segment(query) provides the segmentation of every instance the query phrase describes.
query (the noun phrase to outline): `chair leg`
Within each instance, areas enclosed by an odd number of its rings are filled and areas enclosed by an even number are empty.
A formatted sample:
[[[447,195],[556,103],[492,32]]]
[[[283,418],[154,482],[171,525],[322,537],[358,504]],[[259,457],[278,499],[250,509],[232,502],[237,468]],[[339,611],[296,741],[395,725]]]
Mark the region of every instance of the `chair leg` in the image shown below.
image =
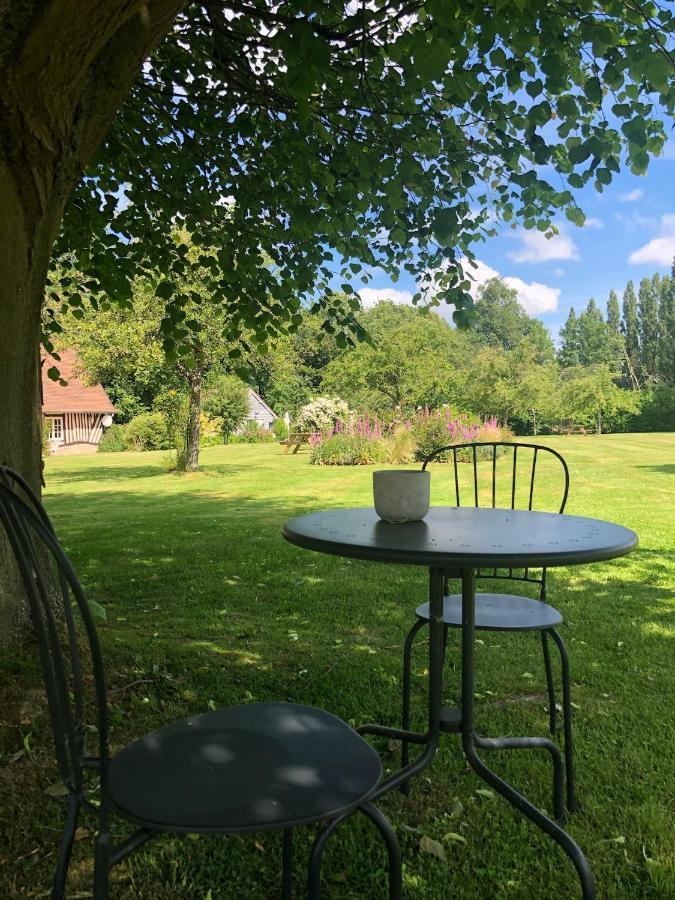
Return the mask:
[[[348,816],[344,815],[330,822],[322,828],[315,840],[310,853],[310,859],[308,869],[308,900],[320,900],[320,874],[322,856],[327,840],[335,829]]]
[[[572,729],[572,714],[570,672],[569,656],[563,639],[555,629],[550,629],[550,633],[557,646],[560,653],[562,673],[564,746],[566,773],[567,808],[571,814],[577,807],[575,786],[573,738]]]
[[[78,818],[79,806],[77,799],[71,795],[69,802],[57,867],[54,878],[51,895],[51,900],[62,900],[65,896],[65,887],[76,827]]]
[[[422,626],[426,624],[426,620],[418,619],[413,625],[407,634],[404,645],[403,664],[403,679],[402,683],[403,691],[402,720],[402,728],[407,731],[410,726],[410,701],[411,679],[411,655],[414,638]],[[409,764],[409,742],[403,740],[402,745],[402,754],[401,763],[402,769]],[[409,781],[401,785],[401,793],[409,794]]]
[[[389,900],[402,900],[402,860],[400,846],[394,830],[389,822],[381,811],[371,803],[366,803],[358,810],[370,818],[384,838],[388,855]],[[316,838],[311,850],[308,872],[308,900],[320,900],[320,872],[322,855],[328,839],[335,829],[354,813],[345,813],[325,825]]]
[[[547,633],[544,631],[541,632],[541,639],[546,677],[548,695],[549,711],[549,730],[551,735],[555,736],[557,729],[557,714],[555,688],[555,684],[553,676]]]
[[[292,896],[293,847],[293,833],[292,829],[285,829],[283,833],[282,872],[282,900],[291,900]]]
[[[96,838],[94,860],[94,888],[93,892],[94,900],[108,900],[109,892],[110,850],[110,834],[105,831],[101,831]]]
[[[400,846],[395,831],[388,820],[381,811],[371,803],[367,803],[360,810],[368,816],[378,829],[384,838],[387,849],[388,857],[389,893],[390,900],[401,900],[402,894],[402,859]]]

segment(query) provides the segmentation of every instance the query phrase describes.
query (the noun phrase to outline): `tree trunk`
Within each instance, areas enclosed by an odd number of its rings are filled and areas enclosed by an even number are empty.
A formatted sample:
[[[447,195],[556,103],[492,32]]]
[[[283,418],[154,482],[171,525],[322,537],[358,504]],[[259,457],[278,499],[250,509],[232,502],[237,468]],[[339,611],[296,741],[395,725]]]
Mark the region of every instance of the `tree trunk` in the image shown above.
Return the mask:
[[[73,4],[71,0],[43,0],[37,2],[0,4],[0,151],[0,452],[0,461],[16,469],[39,492],[41,469],[40,446],[41,431],[40,358],[41,311],[51,251],[61,223],[65,205],[139,73],[142,61],[169,27],[185,0],[110,0],[97,4]],[[21,586],[10,549],[0,527],[0,645],[13,641],[24,617]]]
[[[597,422],[597,426],[596,433],[599,435],[603,434],[602,433],[602,409],[598,409]]]
[[[189,393],[189,407],[186,437],[186,470],[193,471],[198,470],[199,460],[200,428],[201,402],[202,374],[201,368],[188,373]]]
[[[46,213],[24,202],[21,185],[4,162],[0,160],[0,306],[2,318],[0,333],[0,354],[2,377],[0,392],[0,462],[18,471],[38,493],[41,482],[41,403],[40,358],[41,309],[51,249],[61,217],[62,208],[56,203]],[[2,533],[0,542],[0,641],[10,640],[18,633],[26,619],[25,606],[16,599],[22,596],[19,578],[10,549]]]

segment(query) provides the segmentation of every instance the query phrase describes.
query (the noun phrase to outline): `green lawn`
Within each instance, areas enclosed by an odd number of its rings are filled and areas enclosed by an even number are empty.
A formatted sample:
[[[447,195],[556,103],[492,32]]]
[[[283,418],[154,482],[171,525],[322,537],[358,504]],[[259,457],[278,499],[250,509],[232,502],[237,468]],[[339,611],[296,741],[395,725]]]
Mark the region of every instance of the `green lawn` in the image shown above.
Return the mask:
[[[58,531],[90,595],[106,607],[109,621],[101,630],[110,681],[113,747],[171,720],[218,705],[275,698],[321,705],[356,724],[369,720],[397,723],[400,700],[401,646],[416,604],[425,597],[424,571],[321,556],[286,545],[279,532],[285,518],[318,508],[370,504],[371,468],[314,468],[307,464],[307,451],[287,458],[276,445],[233,445],[202,451],[203,470],[191,477],[165,474],[162,453],[100,455],[48,460],[46,502]],[[675,898],[675,716],[674,613],[675,435],[609,435],[542,439],[565,454],[571,469],[569,512],[614,520],[638,531],[641,546],[632,556],[609,563],[550,572],[550,600],[564,612],[563,634],[571,652],[580,809],[569,826],[595,870],[600,898]],[[404,852],[406,897],[415,900],[455,897],[565,898],[579,896],[575,873],[566,856],[502,800],[476,791],[484,785],[465,765],[455,737],[446,737],[432,767],[417,780],[409,796],[391,795],[382,804],[397,830]],[[56,780],[33,646],[0,659],[0,897],[45,896],[55,859],[64,801],[44,793]],[[129,898],[273,898],[278,890],[280,839],[261,837],[157,839],[115,871],[113,896]],[[546,734],[547,719],[539,641],[534,637],[485,633],[477,645],[478,723],[484,733]],[[327,898],[384,898],[384,857],[371,826],[357,819],[343,827],[330,846],[324,869]],[[531,751],[490,756],[491,765],[545,808],[549,803],[549,760]],[[71,876],[71,896],[87,896],[91,834],[79,833]],[[458,701],[457,655],[450,651],[445,692],[448,704]],[[424,834],[445,844],[446,861],[418,850]],[[311,834],[298,832],[298,893]],[[432,476],[436,503],[449,496],[440,465]],[[416,653],[421,718],[426,647]],[[386,768],[398,766],[398,749],[382,745]],[[553,493],[550,479],[540,497]]]

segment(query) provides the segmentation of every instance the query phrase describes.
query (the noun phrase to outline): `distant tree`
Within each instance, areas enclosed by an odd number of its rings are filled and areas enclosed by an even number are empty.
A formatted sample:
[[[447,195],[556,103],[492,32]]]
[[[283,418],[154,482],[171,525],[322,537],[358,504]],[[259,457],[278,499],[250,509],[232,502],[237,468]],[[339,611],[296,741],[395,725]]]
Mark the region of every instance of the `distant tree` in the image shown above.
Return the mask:
[[[560,330],[561,347],[558,353],[558,357],[560,364],[563,368],[571,368],[579,365],[579,331],[578,322],[574,307],[571,307],[565,324]]]
[[[640,355],[638,309],[637,298],[635,294],[633,282],[629,281],[624,292],[622,304],[622,321],[621,325],[625,346],[625,378],[627,383],[638,387],[639,380],[638,375],[640,367]]]
[[[658,308],[660,288],[660,280],[658,275],[652,279],[643,278],[640,283],[638,298],[638,317],[640,340],[640,360],[643,378],[652,380],[656,378],[658,371],[659,332],[659,321]]]
[[[554,346],[548,331],[540,320],[530,317],[518,301],[517,291],[507,285],[502,278],[492,278],[479,288],[473,325],[473,330],[480,343],[491,346],[499,346],[506,350],[512,350],[525,338],[539,350],[540,361],[551,360],[555,357]]]
[[[204,393],[203,406],[204,411],[210,416],[221,420],[220,429],[226,444],[230,436],[245,420],[249,412],[248,393],[248,387],[237,377],[230,375],[220,375],[207,382]]]
[[[475,346],[470,335],[450,327],[440,316],[384,301],[361,314],[359,320],[372,339],[372,344],[362,343],[335,359],[325,368],[321,392],[338,395],[348,401],[351,407],[386,414],[395,410],[410,411],[419,405],[436,406],[443,403],[460,403],[464,397],[465,367]]]
[[[555,417],[557,368],[554,363],[543,364],[539,362],[539,348],[524,338],[517,347],[507,350],[497,346],[486,346],[479,350],[471,360],[463,402],[464,407],[480,416],[496,415],[500,422],[513,425],[518,421],[525,423],[536,434],[543,423],[548,423]]]
[[[301,314],[302,320],[294,333],[283,335],[268,346],[267,352],[262,353],[254,348],[245,354],[244,361],[249,371],[251,381],[259,392],[279,414],[288,410],[292,415],[313,396],[320,393],[324,371],[330,362],[346,352],[344,344],[338,341],[342,334],[325,310],[303,310]],[[338,295],[335,303],[339,305],[341,296],[344,305],[349,305],[350,298],[346,295]]]
[[[620,310],[619,301],[615,291],[611,289],[607,303],[607,324],[611,333],[616,335],[620,334],[621,327]]]
[[[562,389],[560,393],[560,408],[563,418],[571,419],[582,424],[594,424],[598,434],[602,434],[604,418],[619,412],[637,412],[637,401],[634,392],[623,390],[615,384],[613,374],[607,366],[603,365],[596,366],[580,367],[563,372]]]
[[[614,369],[618,369],[623,352],[623,342],[620,335],[613,333],[609,326],[605,321],[593,297],[578,319],[578,342],[579,364],[583,366],[606,365]]]
[[[187,396],[187,421],[181,426],[184,442],[186,467],[191,470],[198,468],[202,383],[208,373],[233,366],[231,352],[242,353],[230,338],[227,307],[218,301],[213,281],[215,272],[203,263],[210,258],[215,262],[208,252],[195,248],[185,232],[174,232],[174,240],[184,259],[184,274],[169,277],[157,274],[136,279],[132,287],[132,298],[127,309],[105,303],[105,308],[74,307],[66,300],[50,310],[59,327],[58,346],[72,345],[79,349],[85,371],[91,378],[113,386],[113,399],[118,389],[125,394],[125,412],[135,413],[133,398],[150,406],[161,390],[174,387]],[[180,353],[171,351],[164,339],[167,328],[180,343]],[[138,378],[145,390],[144,394],[132,387]]]
[[[675,385],[675,258],[674,258],[670,277],[662,279],[659,310],[658,372],[660,379],[669,385]]]

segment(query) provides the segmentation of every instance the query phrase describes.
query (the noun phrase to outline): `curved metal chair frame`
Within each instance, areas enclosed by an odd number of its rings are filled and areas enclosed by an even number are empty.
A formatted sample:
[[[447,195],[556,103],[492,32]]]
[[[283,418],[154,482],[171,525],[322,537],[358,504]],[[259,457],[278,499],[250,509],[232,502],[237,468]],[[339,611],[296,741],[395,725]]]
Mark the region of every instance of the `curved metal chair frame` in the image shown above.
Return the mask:
[[[535,610],[533,604],[547,601],[546,570],[516,569],[476,571],[477,578],[529,583],[538,586],[538,601],[515,595],[476,594],[476,629],[504,631],[540,631],[548,697],[550,734],[555,735],[558,729],[555,686],[548,638],[552,639],[560,654],[562,683],[562,708],[567,812],[572,812],[576,807],[574,769],[569,656],[562,638],[552,623],[561,624],[563,616],[547,604],[544,610]],[[459,466],[469,465],[473,476],[470,505],[479,508],[479,450],[486,447],[488,460],[491,464],[491,506],[495,508],[497,497],[497,469],[498,447],[513,449],[511,472],[510,509],[523,508],[516,505],[519,450],[532,450],[526,509],[533,510],[537,463],[540,454],[549,454],[560,463],[563,476],[562,497],[555,512],[564,513],[569,491],[569,470],[563,457],[554,449],[534,443],[497,441],[453,444],[437,449],[423,461],[422,471],[440,456],[452,456],[448,461],[453,467],[456,506],[463,506],[460,487]],[[411,657],[415,636],[429,620],[428,602],[417,608],[417,620],[407,634],[404,645],[402,729],[407,730],[410,725]],[[444,654],[450,627],[461,627],[461,594],[448,596],[448,579],[446,579],[444,594]],[[554,799],[562,794],[561,772],[554,766]],[[409,763],[409,743],[404,741],[402,749],[402,766]],[[522,612],[535,613],[528,622],[522,618]],[[468,464],[461,461],[462,455],[469,456]],[[516,604],[514,608],[508,601],[512,596]],[[403,789],[406,793],[409,787],[407,782]],[[502,612],[498,601],[502,598]],[[554,800],[554,808],[560,805]]]
[[[111,764],[140,742],[135,742],[111,759],[108,746],[107,694],[103,658],[92,613],[71,564],[61,548],[39,498],[21,476],[5,466],[0,466],[0,519],[11,545],[26,591],[40,655],[60,777],[68,790],[68,804],[63,836],[51,892],[52,900],[63,898],[74,837],[81,809],[86,809],[99,820],[95,842],[93,895],[96,900],[108,900],[111,868],[158,834],[191,832],[234,833],[256,830],[283,831],[282,876],[282,897],[290,900],[292,891],[293,829],[296,825],[324,822],[313,844],[308,869],[308,898],[319,899],[321,857],[328,838],[340,822],[359,811],[369,818],[383,836],[388,855],[389,895],[392,900],[400,900],[402,888],[401,853],[395,833],[385,816],[370,802],[382,776],[379,759],[369,767],[372,785],[348,805],[299,820],[296,814],[284,821],[277,819],[267,828],[239,827],[229,819],[225,827],[173,827],[165,822],[156,829],[122,811],[111,791]],[[112,845],[110,827],[113,812],[134,823],[138,829],[118,845]],[[362,753],[375,754],[366,742],[341,721],[318,709],[315,714],[332,719],[338,732],[349,732],[351,745],[363,744]],[[87,754],[87,713],[96,730],[96,753]],[[84,651],[93,677],[93,698],[85,696]],[[266,704],[271,708],[312,709],[291,704]],[[98,804],[91,800],[91,777],[98,788]],[[75,624],[74,608],[82,624]],[[146,738],[162,735],[163,729]],[[79,644],[82,628],[85,640]]]

